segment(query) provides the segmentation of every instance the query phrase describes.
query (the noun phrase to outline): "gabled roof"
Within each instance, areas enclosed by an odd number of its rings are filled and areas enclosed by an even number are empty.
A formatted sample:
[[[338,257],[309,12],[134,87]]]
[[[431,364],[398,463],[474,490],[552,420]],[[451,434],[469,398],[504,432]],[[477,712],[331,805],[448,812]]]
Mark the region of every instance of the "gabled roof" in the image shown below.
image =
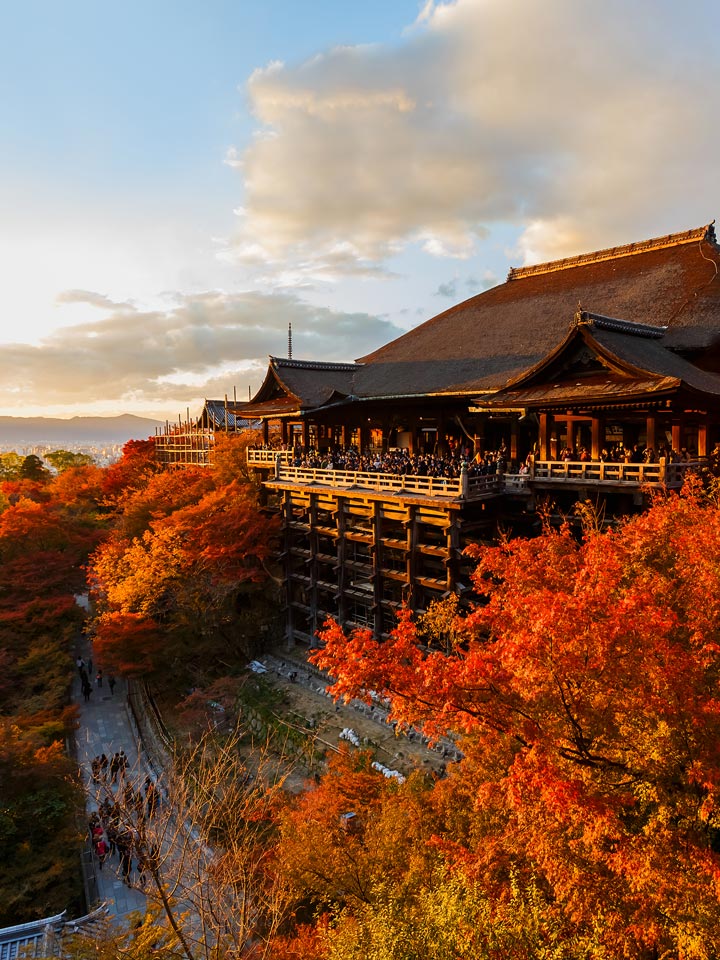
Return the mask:
[[[663,328],[631,323],[579,310],[565,338],[539,362],[512,380],[502,389],[480,398],[479,402],[491,408],[545,405],[560,403],[599,403],[629,401],[643,396],[673,393],[684,387],[696,392],[720,398],[720,376],[701,370],[665,347]]]
[[[200,423],[205,424],[212,429],[225,430],[240,430],[256,426],[258,422],[247,418],[243,411],[245,404],[232,403],[222,400],[206,400],[204,407],[199,419]]]
[[[353,378],[359,367],[354,363],[308,361],[271,357],[267,373],[263,384],[250,402],[252,406],[283,396],[292,397],[296,402],[298,409],[318,407],[329,401],[335,401],[340,397],[350,396],[353,392]]]
[[[578,303],[591,304],[601,314],[655,327],[667,327],[664,341],[667,348],[692,354],[720,345],[720,252],[712,225],[656,239],[511,271],[507,281],[448,310],[357,361],[362,365],[355,376],[354,389],[360,398],[445,394],[470,394],[498,389],[540,361],[564,338],[568,319]]]

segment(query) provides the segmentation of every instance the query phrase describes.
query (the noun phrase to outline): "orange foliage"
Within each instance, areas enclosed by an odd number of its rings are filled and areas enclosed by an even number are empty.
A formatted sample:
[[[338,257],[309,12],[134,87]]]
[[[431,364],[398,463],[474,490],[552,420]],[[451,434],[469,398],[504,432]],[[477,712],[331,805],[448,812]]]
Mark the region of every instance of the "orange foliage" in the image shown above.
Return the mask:
[[[93,646],[97,663],[108,673],[116,673],[131,677],[139,677],[153,670],[160,661],[163,640],[160,628],[154,621],[137,614],[113,612],[101,615],[95,622],[95,637]]]
[[[91,465],[67,468],[51,480],[47,487],[49,495],[55,500],[65,506],[77,507],[82,506],[89,509],[96,510],[103,497],[103,493],[106,471],[102,468]]]
[[[159,469],[155,460],[155,445],[152,439],[145,440],[131,440],[124,444],[121,459],[106,469],[103,486],[105,495],[111,502],[122,496],[127,490],[138,487]]]
[[[438,837],[439,848],[498,894],[512,864],[543,883],[569,922],[588,928],[602,916],[604,942],[615,951],[680,950],[699,938],[718,947],[720,924],[720,699],[717,695],[720,661],[720,509],[691,484],[682,498],[673,496],[612,532],[590,531],[580,545],[567,529],[476,551],[475,589],[488,600],[454,626],[462,641],[452,656],[420,650],[409,614],[403,614],[390,640],[377,644],[362,630],[347,638],[330,622],[321,634],[325,646],[312,659],[335,677],[334,694],[350,697],[371,689],[387,696],[399,723],[422,725],[431,735],[462,733],[465,758],[449,780],[437,786],[436,800],[445,810],[447,830]],[[462,804],[473,812],[467,819],[457,817]]]

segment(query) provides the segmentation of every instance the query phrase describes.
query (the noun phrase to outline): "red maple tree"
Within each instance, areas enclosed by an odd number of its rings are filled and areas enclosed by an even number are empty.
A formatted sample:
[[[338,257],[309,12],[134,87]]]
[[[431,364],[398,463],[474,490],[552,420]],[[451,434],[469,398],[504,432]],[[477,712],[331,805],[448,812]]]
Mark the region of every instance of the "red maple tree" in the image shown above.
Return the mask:
[[[598,924],[607,947],[639,956],[643,950],[675,950],[690,957],[693,943],[720,945],[720,699],[717,694],[720,660],[720,509],[692,483],[682,497],[672,496],[611,532],[590,529],[579,543],[568,526],[531,540],[517,540],[474,552],[478,562],[473,584],[485,600],[452,626],[459,641],[450,655],[421,649],[411,617],[405,612],[389,640],[376,643],[365,630],[346,637],[335,623],[327,623],[314,662],[335,677],[335,696],[387,696],[399,725],[417,725],[433,736],[459,737],[465,758],[434,793],[451,824],[436,840],[450,860],[501,896],[512,870],[541,882],[568,921],[587,928]],[[460,803],[473,811],[460,826],[455,812]]]

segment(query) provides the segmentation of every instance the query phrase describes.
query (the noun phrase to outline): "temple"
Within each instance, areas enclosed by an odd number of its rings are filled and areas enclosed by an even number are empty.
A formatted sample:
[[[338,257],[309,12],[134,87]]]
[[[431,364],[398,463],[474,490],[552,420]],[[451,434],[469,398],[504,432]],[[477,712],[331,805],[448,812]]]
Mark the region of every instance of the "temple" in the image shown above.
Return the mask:
[[[255,423],[262,430],[263,444],[247,454],[284,521],[288,639],[309,641],[328,614],[348,626],[369,626],[378,637],[393,627],[399,606],[421,610],[452,591],[462,596],[470,587],[463,549],[470,542],[491,538],[498,528],[532,530],[540,504],[566,515],[577,501],[591,500],[609,518],[643,508],[651,490],[679,487],[687,470],[709,469],[720,440],[720,249],[712,224],[691,231],[510,271],[506,282],[459,304],[355,362],[330,363],[271,357],[264,383],[248,403],[207,401],[199,419],[179,424],[155,439],[160,462],[178,465],[211,461],[214,433]]]

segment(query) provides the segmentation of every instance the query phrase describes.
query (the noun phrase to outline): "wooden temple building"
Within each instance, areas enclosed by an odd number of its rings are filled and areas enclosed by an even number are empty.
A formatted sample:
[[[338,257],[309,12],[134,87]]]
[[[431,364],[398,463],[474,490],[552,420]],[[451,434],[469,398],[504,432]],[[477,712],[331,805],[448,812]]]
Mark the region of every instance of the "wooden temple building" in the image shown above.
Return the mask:
[[[259,423],[265,443],[247,453],[274,505],[283,513],[288,639],[310,641],[328,614],[348,627],[368,626],[379,636],[391,629],[401,604],[420,610],[452,591],[462,594],[469,582],[462,549],[470,541],[491,537],[498,524],[530,529],[541,501],[568,512],[577,500],[592,500],[610,517],[642,508],[651,489],[680,487],[686,470],[708,468],[720,437],[720,249],[712,226],[511,271],[506,282],[459,304],[355,362],[328,363],[271,357],[264,383],[249,403],[207,403],[200,420],[156,439],[159,460],[168,463],[208,462],[216,429],[234,429],[240,421]],[[406,450],[409,456],[455,457],[464,463],[453,477],[330,468],[333,451],[350,448],[373,455]],[[167,450],[187,443],[189,456],[172,459]],[[199,455],[191,455],[193,434]]]

